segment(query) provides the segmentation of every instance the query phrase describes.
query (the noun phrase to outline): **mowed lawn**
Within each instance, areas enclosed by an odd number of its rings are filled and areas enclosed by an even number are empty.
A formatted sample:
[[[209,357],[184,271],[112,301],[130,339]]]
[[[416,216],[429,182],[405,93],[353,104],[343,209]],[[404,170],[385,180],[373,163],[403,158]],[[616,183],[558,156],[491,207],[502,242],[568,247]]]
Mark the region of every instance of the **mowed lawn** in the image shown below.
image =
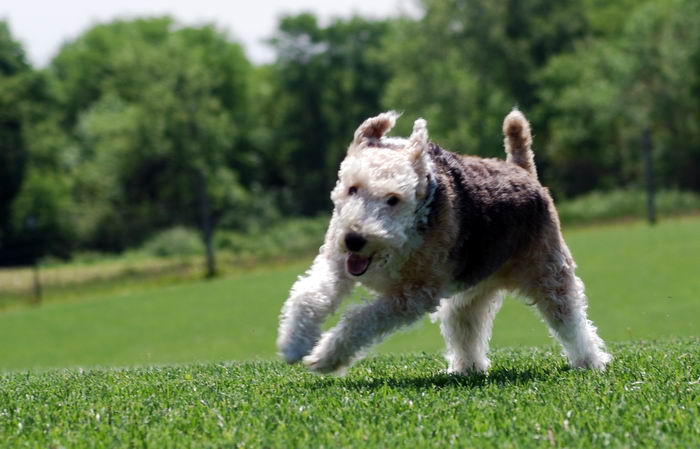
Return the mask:
[[[700,448],[700,353],[696,350],[700,340],[690,337],[676,340],[610,344],[617,358],[606,373],[568,369],[556,350],[536,348],[510,348],[495,350],[490,375],[447,376],[439,354],[378,356],[360,362],[343,378],[314,376],[297,366],[289,367],[279,361],[235,362],[104,370],[58,370],[29,374],[19,372],[0,375],[0,448],[306,448],[337,447],[444,448],[448,447],[517,448],[565,447],[570,448]]]
[[[308,261],[231,278],[197,282],[66,302],[46,304],[38,308],[15,309],[0,314],[0,371],[21,370],[31,368],[151,365],[155,364],[263,359],[274,358],[274,344],[279,310],[293,281],[306,269]],[[642,223],[622,224],[570,230],[566,236],[579,266],[578,272],[585,281],[590,302],[590,314],[605,341],[614,342],[700,335],[700,218],[667,219],[653,228]],[[496,320],[493,347],[553,344],[545,328],[531,308],[522,300],[507,300]],[[443,347],[437,326],[426,319],[409,330],[396,334],[378,348],[378,352],[435,352]]]

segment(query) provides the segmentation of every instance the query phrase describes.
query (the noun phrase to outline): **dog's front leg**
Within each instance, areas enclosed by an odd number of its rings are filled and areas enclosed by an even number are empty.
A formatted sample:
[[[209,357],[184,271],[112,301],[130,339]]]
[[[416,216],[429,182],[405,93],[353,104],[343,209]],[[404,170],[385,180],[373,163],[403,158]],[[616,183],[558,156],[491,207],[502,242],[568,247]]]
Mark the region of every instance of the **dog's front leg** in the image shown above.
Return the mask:
[[[378,342],[385,336],[400,327],[412,323],[425,314],[435,310],[440,301],[426,292],[412,296],[382,296],[371,303],[351,308],[346,313],[340,323],[323,335],[311,353],[302,360],[313,371],[321,373],[328,373],[338,371],[348,366],[354,359],[359,358],[358,353],[369,346]]]
[[[293,286],[289,296],[282,309],[278,333],[277,346],[280,354],[288,364],[295,363],[311,352],[320,335],[320,326],[327,316],[331,314],[342,300],[353,289],[355,282],[342,273],[342,268],[329,259],[326,254],[322,252],[316,258],[312,266]]]

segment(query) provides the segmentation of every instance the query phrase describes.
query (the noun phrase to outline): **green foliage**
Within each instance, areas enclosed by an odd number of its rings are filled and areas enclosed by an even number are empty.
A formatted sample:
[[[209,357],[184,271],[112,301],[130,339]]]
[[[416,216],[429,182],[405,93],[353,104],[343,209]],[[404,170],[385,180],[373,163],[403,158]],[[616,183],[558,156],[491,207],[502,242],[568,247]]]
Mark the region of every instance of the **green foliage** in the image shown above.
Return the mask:
[[[175,222],[190,225],[203,223],[205,216],[211,228],[221,216],[245,197],[236,172],[250,168],[247,157],[242,155],[251,118],[248,114],[249,64],[239,45],[231,42],[225,34],[210,26],[195,28],[178,27],[170,18],[112,22],[96,26],[63,47],[46,72],[47,89],[56,108],[34,118],[26,133],[31,136],[29,160],[35,172],[57,180],[61,187],[68,186],[72,207],[61,210],[61,216],[52,220],[71,221],[77,246],[102,250],[117,250],[140,244],[144,236]],[[13,160],[10,165],[12,174],[23,179],[22,164]],[[18,263],[6,250],[3,255],[11,263]],[[52,250],[45,247],[33,257]]]
[[[250,101],[248,92],[250,66],[239,45],[232,43],[226,35],[212,26],[194,28],[180,27],[168,18],[114,22],[94,27],[73,42],[66,44],[51,65],[52,87],[59,102],[63,121],[70,131],[74,147],[71,171],[76,206],[73,216],[84,246],[104,250],[120,250],[141,244],[143,237],[174,223],[202,227],[205,240],[211,236],[216,222],[249,199],[238,173],[250,171],[251,163],[246,151],[247,134],[252,120],[248,113]]]
[[[502,156],[500,120],[513,105],[521,106],[534,122],[536,154],[542,178],[556,193],[569,197],[593,190],[641,184],[640,137],[645,128],[651,128],[654,139],[656,170],[663,186],[697,190],[697,158],[700,115],[697,84],[700,10],[693,0],[626,2],[528,0],[524,2],[460,2],[448,0],[424,0],[422,19],[396,21],[385,51],[393,74],[383,101],[387,107],[404,109],[410,117],[424,116],[429,120],[432,137],[449,148],[478,155]],[[402,133],[407,133],[409,124],[403,124]]]
[[[280,22],[278,31],[271,42],[278,56],[268,75],[271,86],[264,99],[267,110],[262,116],[263,124],[276,130],[266,150],[267,185],[275,189],[283,189],[281,201],[284,213],[310,215],[329,210],[328,192],[335,183],[337,169],[357,126],[365,119],[380,112],[380,99],[389,76],[383,61],[377,55],[387,27],[386,22],[373,21],[357,17],[345,21],[337,20],[325,27],[320,26],[312,14],[284,17]]]
[[[0,418],[0,437],[9,447],[64,447],[125,448],[134,446],[183,448],[246,447],[448,447],[539,448],[545,446],[568,447],[696,447],[700,442],[700,420],[698,412],[698,338],[614,344],[611,349],[616,358],[606,373],[566,369],[555,347],[498,350],[490,375],[449,376],[439,353],[372,358],[360,363],[344,378],[322,377],[276,362],[217,363],[114,370],[65,370],[34,373],[11,373],[0,376],[0,399],[6,412]]]
[[[150,255],[158,257],[168,257],[197,255],[202,254],[204,250],[200,235],[194,230],[181,226],[177,226],[160,232],[146,242],[143,246],[143,250]]]
[[[26,61],[25,56],[20,44],[13,39],[8,24],[4,21],[0,21],[0,253],[14,250],[12,241],[13,235],[11,224],[10,206],[19,192],[26,169],[27,153],[25,138],[23,134],[26,118],[26,106],[27,100],[30,95],[29,84],[29,66]]]
[[[23,187],[20,193],[13,203],[11,212],[12,218],[13,245],[10,249],[14,260],[26,264],[43,256],[47,253],[67,257],[72,249],[72,243],[75,239],[70,219],[64,212],[72,209],[72,200],[66,179],[56,175],[30,171],[23,182]]]
[[[283,17],[269,42],[278,56],[273,64],[253,68],[242,49],[225,31],[213,25],[185,26],[168,17],[122,20],[95,25],[64,45],[45,70],[33,70],[5,22],[0,21],[0,265],[29,263],[43,256],[62,257],[75,250],[113,252],[140,247],[147,237],[173,226],[198,227],[208,249],[219,229],[226,247],[266,257],[287,245],[284,237],[255,236],[252,243],[243,243],[243,232],[264,228],[291,216],[312,216],[329,211],[328,194],[353,131],[363,119],[387,108],[405,112],[395,134],[407,135],[414,117],[427,117],[432,138],[443,146],[463,153],[503,157],[501,119],[517,104],[533,122],[539,176],[558,198],[571,199],[588,192],[639,189],[643,181],[641,136],[647,132],[652,136],[654,171],[660,189],[700,192],[700,4],[695,0],[551,0],[495,1],[421,0],[419,16],[377,20],[355,17],[322,23],[311,13]],[[31,236],[24,225],[28,216],[42,216],[43,234]],[[34,197],[47,189],[42,180],[50,179],[57,186],[42,203]],[[605,199],[590,210],[612,210]],[[311,243],[297,237],[300,248]]]
[[[455,151],[486,156],[503,155],[501,126],[504,115],[516,104],[529,113],[536,100],[537,81],[532,75],[554,55],[572,48],[574,41],[585,35],[587,29],[581,1],[532,0],[513,2],[483,0],[466,2],[454,0],[426,0],[422,2],[424,13],[419,21],[404,20],[397,23],[386,45],[386,51],[393,74],[383,103],[388,107],[404,110],[409,117],[423,116],[428,120],[432,138]],[[536,121],[535,129],[538,134],[542,128]],[[411,123],[402,125],[405,134]]]
[[[97,101],[106,93],[117,91],[127,101],[135,101],[141,96],[144,85],[152,81],[153,75],[160,75],[159,64],[162,60],[157,48],[165,44],[174,24],[170,18],[158,18],[154,19],[139,19],[132,21],[116,21],[112,23],[93,27],[74,41],[64,44],[59,53],[51,62],[49,70],[53,76],[55,93],[61,104],[61,112],[69,128],[76,124],[81,112]]]
[[[670,2],[654,1],[643,3],[629,13],[620,33],[604,39],[590,39],[578,43],[574,52],[557,56],[541,73],[542,81],[540,114],[550,114],[548,129],[549,140],[544,142],[553,173],[550,177],[554,188],[569,196],[597,188],[641,184],[641,134],[648,128],[653,137],[656,172],[664,186],[698,190],[698,177],[695,169],[700,163],[700,148],[696,143],[700,137],[700,104],[697,100],[700,69],[700,10],[697,3],[691,0],[675,0]]]
[[[9,25],[4,19],[0,23],[0,76],[7,77],[29,71],[30,67],[26,59],[26,56],[20,43],[14,40],[11,34]]]
[[[252,229],[245,233],[228,231],[218,232],[216,239],[216,244],[219,249],[229,251],[242,259],[292,258],[312,253],[318,250],[323,241],[323,237],[328,225],[329,216],[320,216],[315,218],[306,218],[288,219],[273,226],[264,228]]]
[[[587,42],[579,43],[576,52],[557,56],[540,73],[543,87],[539,90],[544,109],[552,116],[549,120],[549,137],[537,150],[537,154],[546,157],[550,165],[546,182],[552,186],[555,192],[570,196],[596,188],[603,189],[639,179],[639,159],[628,145],[622,145],[617,134],[624,121],[615,103],[611,103],[611,98],[620,98],[622,87],[615,81],[627,75],[628,65],[628,56],[605,42]],[[600,77],[599,70],[604,70],[608,77]]]
[[[558,204],[557,208],[561,223],[567,225],[580,225],[620,219],[642,218],[646,216],[647,208],[647,199],[646,192],[639,190],[616,190],[605,192],[595,191]],[[675,190],[664,190],[657,193],[655,199],[656,211],[662,216],[669,216],[683,214],[696,214],[700,212],[700,194]]]

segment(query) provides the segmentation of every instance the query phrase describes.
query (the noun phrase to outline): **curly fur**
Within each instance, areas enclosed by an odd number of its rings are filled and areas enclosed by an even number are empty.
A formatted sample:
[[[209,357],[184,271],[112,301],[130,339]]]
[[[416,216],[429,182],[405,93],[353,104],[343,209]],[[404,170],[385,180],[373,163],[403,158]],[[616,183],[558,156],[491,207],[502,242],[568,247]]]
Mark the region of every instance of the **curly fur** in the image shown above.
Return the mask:
[[[448,372],[459,373],[488,370],[487,354],[493,319],[500,306],[504,292],[514,290],[533,299],[573,367],[603,369],[611,358],[586,315],[587,302],[581,280],[575,274],[575,264],[561,235],[557,214],[548,191],[538,183],[531,146],[530,126],[520,111],[512,111],[503,122],[507,161],[461,156],[445,150],[428,140],[427,122],[418,118],[408,139],[386,137],[399,115],[391,111],[369,119],[358,128],[339,171],[337,183],[331,194],[335,209],[323,245],[310,270],[295,283],[281,313],[277,345],[282,357],[289,363],[301,361],[313,371],[323,373],[342,371],[385,335],[432,312],[439,320],[447,346]],[[350,308],[335,327],[322,334],[320,326],[358,282],[376,293],[375,301]],[[348,250],[347,235],[362,236],[361,247]]]

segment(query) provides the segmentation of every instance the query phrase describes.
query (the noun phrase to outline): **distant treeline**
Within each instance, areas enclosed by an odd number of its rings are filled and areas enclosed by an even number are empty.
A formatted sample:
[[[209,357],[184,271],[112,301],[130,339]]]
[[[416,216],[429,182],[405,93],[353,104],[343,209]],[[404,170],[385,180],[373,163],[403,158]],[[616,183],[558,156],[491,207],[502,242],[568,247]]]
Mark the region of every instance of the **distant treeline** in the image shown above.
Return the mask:
[[[238,231],[269,226],[291,216],[310,216],[329,210],[328,191],[334,185],[337,167],[356,126],[365,118],[388,108],[405,112],[396,134],[406,134],[414,117],[426,117],[432,137],[443,146],[463,153],[502,157],[501,121],[514,105],[522,109],[533,121],[538,170],[558,200],[593,191],[640,187],[643,183],[642,136],[651,135],[656,182],[661,188],[700,191],[700,3],[696,0],[421,0],[423,15],[380,21],[357,17],[322,24],[310,13],[282,18],[269,43],[276,51],[275,63],[253,66],[240,45],[216,25],[190,27],[166,17],[116,21],[95,26],[63,46],[45,69],[31,67],[21,45],[12,37],[10,24],[0,21],[0,265],[27,264],[47,255],[68,257],[76,251],[119,251],[137,246],[164,229],[179,225],[199,228],[210,249],[215,229]]]

